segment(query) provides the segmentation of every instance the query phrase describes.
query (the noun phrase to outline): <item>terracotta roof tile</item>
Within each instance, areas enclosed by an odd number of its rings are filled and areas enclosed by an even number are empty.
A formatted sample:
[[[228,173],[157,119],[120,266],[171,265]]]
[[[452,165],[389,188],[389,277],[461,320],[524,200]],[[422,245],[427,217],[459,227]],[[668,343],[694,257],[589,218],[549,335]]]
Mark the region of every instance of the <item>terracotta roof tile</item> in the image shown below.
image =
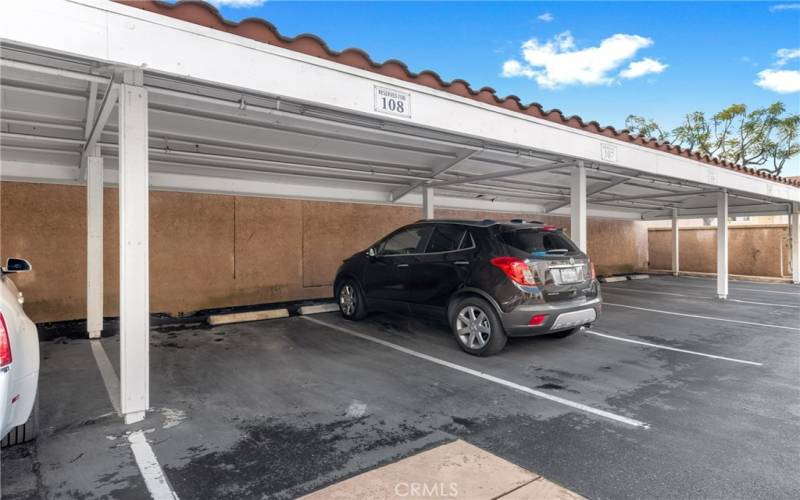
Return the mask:
[[[585,123],[580,116],[565,117],[559,109],[544,110],[539,103],[523,104],[517,96],[511,95],[502,98],[489,86],[475,91],[467,81],[457,79],[446,83],[437,73],[429,70],[414,74],[402,61],[392,59],[380,63],[373,61],[367,53],[357,48],[349,48],[339,52],[330,49],[323,40],[313,34],[302,34],[295,37],[282,36],[274,25],[261,18],[247,18],[237,23],[224,19],[213,5],[198,1],[182,1],[172,4],[156,0],[114,0],[120,3],[174,18],[219,30],[339,63],[440,90],[539,118],[595,133],[618,140],[633,143],[693,159],[697,161],[800,187],[800,179],[777,176],[698,153],[648,137],[631,135],[627,130],[617,130],[611,126],[602,126],[595,121]]]

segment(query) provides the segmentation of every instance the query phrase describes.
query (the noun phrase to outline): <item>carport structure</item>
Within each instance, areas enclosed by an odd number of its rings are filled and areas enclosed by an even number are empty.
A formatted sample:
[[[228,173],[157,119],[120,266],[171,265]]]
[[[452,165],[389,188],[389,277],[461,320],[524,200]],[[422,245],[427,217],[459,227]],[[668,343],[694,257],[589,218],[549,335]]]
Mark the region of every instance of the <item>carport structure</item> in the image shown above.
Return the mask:
[[[474,91],[463,81],[443,82],[433,73],[412,74],[396,60],[377,65],[357,49],[335,54],[315,37],[283,38],[266,22],[226,23],[210,6],[199,4],[119,3],[96,0],[43,0],[32,3],[13,2],[3,6],[0,33],[2,40],[2,180],[87,185],[87,325],[90,336],[98,336],[102,326],[102,266],[91,265],[102,261],[102,186],[119,186],[121,379],[121,410],[128,424],[142,419],[149,405],[148,190],[163,190],[422,206],[422,216],[432,219],[435,207],[507,211],[525,214],[570,214],[571,237],[585,250],[587,215],[626,219],[671,219],[677,236],[677,218],[718,217],[718,297],[727,297],[727,218],[739,215],[791,214],[793,282],[800,284],[800,185],[591,123],[496,96],[490,88]],[[678,273],[678,237],[673,238],[673,271]]]

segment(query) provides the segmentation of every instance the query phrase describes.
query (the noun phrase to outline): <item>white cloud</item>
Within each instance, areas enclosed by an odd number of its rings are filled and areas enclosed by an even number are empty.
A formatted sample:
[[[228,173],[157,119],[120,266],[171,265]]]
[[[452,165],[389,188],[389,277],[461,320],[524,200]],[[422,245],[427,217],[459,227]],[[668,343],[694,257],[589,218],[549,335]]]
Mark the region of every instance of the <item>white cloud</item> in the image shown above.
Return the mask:
[[[217,7],[222,7],[241,8],[256,7],[264,4],[268,0],[206,0],[210,3]]]
[[[796,70],[783,70],[767,69],[758,73],[758,78],[755,82],[756,85],[765,89],[784,94],[796,92],[800,92],[800,71]]]
[[[800,60],[800,48],[795,49],[781,48],[776,53],[777,60],[772,68],[766,69],[756,74],[758,78],[754,83],[759,87],[782,94],[800,92],[800,70],[794,69],[784,69],[785,66],[795,60]]]
[[[769,7],[769,11],[774,12],[794,10],[800,10],[800,3],[790,3],[786,4],[777,4]]]
[[[622,78],[630,79],[637,78],[649,74],[656,74],[661,73],[669,66],[651,58],[644,58],[642,60],[631,62],[627,68],[619,73]]]
[[[558,88],[570,85],[607,85],[617,81],[620,74],[615,74],[625,62],[635,57],[638,51],[653,44],[651,39],[637,35],[615,34],[601,41],[598,46],[578,49],[573,36],[568,31],[562,33],[543,43],[536,39],[527,40],[521,47],[523,62],[513,59],[506,61],[503,66],[502,76],[509,77],[523,76],[534,80],[543,88]],[[633,64],[624,71],[630,74],[625,78],[634,78],[644,74],[662,71],[667,67],[654,59],[647,59]],[[645,69],[649,70],[637,75],[633,73]],[[665,66],[656,71],[656,66]]]
[[[776,64],[779,66],[784,66],[793,59],[800,59],[800,48],[794,49],[780,48],[776,53],[778,60]]]
[[[542,14],[538,16],[537,15],[537,20],[544,22],[550,22],[554,20],[555,19],[553,15],[548,12],[546,12]]]

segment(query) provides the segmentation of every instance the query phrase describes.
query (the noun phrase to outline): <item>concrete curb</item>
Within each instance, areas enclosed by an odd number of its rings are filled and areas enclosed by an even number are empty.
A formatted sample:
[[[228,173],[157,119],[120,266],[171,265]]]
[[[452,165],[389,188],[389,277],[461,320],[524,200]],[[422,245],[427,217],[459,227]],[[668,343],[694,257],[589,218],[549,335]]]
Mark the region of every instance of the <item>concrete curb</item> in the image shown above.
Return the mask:
[[[627,276],[628,279],[633,280],[648,279],[651,277],[647,274],[633,274],[635,275],[631,275]]]
[[[300,315],[304,315],[315,314],[339,311],[339,306],[335,303],[323,303],[325,304],[320,304],[304,306],[300,307],[298,311]]]
[[[599,280],[602,283],[611,283],[618,282],[627,281],[627,278],[624,276],[611,276],[609,277],[600,277]]]
[[[208,316],[208,323],[211,325],[219,325],[246,322],[258,321],[272,319],[284,318],[289,317],[289,310],[284,308],[282,309],[276,309],[257,311],[252,311],[237,313],[214,315]]]

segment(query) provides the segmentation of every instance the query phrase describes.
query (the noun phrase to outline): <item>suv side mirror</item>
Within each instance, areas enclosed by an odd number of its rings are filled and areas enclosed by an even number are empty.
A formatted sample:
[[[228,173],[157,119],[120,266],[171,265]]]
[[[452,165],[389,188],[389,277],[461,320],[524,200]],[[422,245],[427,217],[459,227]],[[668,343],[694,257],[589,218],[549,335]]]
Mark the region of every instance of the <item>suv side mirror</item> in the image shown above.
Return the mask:
[[[13,273],[26,272],[31,271],[32,267],[28,261],[24,259],[8,258],[6,264],[2,269],[2,273]]]
[[[373,259],[377,257],[377,253],[374,247],[372,247],[367,250],[366,255],[369,257],[367,258]]]

